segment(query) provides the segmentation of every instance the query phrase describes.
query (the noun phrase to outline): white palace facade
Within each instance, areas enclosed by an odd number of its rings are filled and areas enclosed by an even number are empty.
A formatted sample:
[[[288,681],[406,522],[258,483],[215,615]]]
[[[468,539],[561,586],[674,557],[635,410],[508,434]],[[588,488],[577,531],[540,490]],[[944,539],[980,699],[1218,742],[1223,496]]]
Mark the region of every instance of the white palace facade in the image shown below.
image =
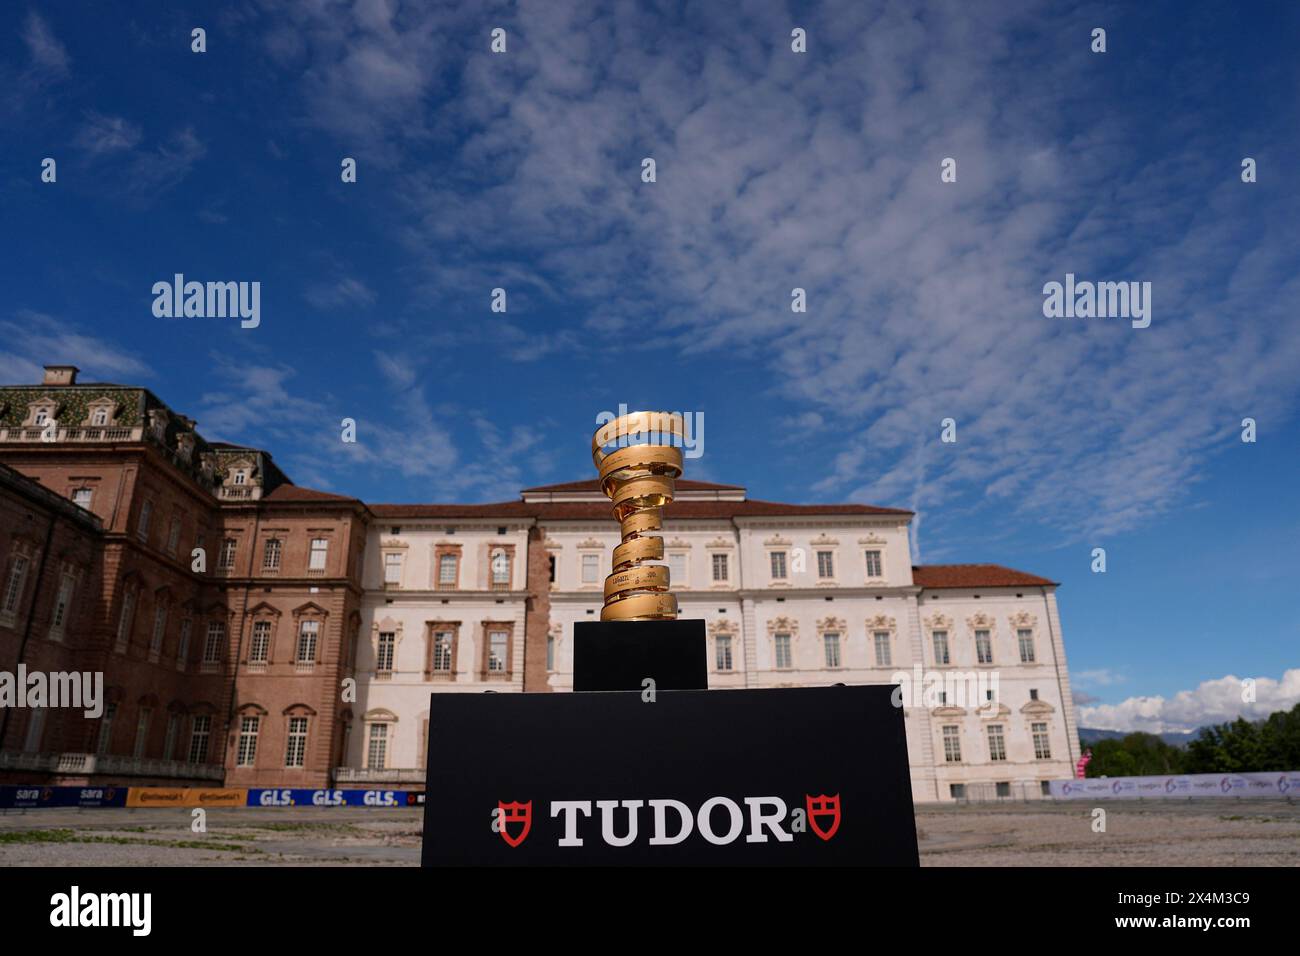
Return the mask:
[[[665,552],[682,618],[706,621],[710,689],[897,682],[905,674],[904,714],[915,801],[1043,797],[1048,780],[1070,777],[1080,752],[1054,581],[990,564],[912,566],[908,540],[911,511],[862,505],[799,505],[750,500],[743,487],[681,480],[676,500],[665,510]],[[367,505],[371,515],[361,567],[361,624],[355,662],[356,718],[334,783],[423,784],[430,693],[570,691],[574,623],[599,618],[603,583],[619,531],[594,480],[526,489],[518,501],[481,505]]]

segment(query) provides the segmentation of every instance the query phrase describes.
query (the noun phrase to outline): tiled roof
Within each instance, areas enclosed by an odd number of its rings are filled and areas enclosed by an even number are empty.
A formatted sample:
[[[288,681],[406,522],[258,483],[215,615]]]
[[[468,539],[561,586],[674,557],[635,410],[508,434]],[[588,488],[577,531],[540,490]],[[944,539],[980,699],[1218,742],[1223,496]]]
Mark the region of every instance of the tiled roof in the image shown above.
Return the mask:
[[[926,589],[940,589],[986,587],[1053,586],[1058,583],[1042,577],[994,564],[955,564],[951,565],[926,565],[913,567],[914,584]]]
[[[534,502],[513,501],[492,504],[372,504],[368,507],[377,517],[452,518],[529,517],[554,520],[613,520],[609,502]],[[910,511],[857,504],[825,504],[803,505],[750,500],[691,501],[674,501],[665,510],[666,519],[725,519],[750,517],[817,515],[909,515]]]
[[[263,497],[263,501],[280,502],[306,501],[317,502],[358,502],[356,498],[324,492],[309,488],[288,484],[280,484]]]
[[[591,479],[546,485],[523,489],[524,494],[555,492],[584,492],[599,493],[599,487],[597,479]],[[676,487],[684,491],[737,491],[744,490],[743,486],[682,479],[678,479],[675,483]]]

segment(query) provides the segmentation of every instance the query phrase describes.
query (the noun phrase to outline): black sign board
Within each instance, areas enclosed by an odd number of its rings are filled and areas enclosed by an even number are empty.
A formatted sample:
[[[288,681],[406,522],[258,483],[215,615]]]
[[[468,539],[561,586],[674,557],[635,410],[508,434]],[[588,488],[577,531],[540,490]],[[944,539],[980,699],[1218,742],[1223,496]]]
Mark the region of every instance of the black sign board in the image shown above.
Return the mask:
[[[573,691],[642,690],[648,677],[659,690],[707,689],[707,647],[704,620],[639,621],[582,621],[574,623],[574,654]]]
[[[745,690],[658,690],[651,702],[639,691],[518,694],[431,694],[423,865],[664,864],[668,865],[839,864],[917,866],[918,858],[902,711],[891,704],[891,685]]]

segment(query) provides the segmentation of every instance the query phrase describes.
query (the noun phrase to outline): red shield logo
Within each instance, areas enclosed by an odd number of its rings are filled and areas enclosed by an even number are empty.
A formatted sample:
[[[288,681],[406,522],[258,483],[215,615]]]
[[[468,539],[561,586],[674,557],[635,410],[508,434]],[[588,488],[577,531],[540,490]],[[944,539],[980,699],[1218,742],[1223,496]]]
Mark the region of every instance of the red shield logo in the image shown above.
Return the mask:
[[[531,820],[532,800],[525,802],[506,802],[498,801],[498,817],[500,825],[500,834],[503,840],[511,847],[517,847],[524,841],[530,832]],[[511,823],[521,825],[517,836],[512,836],[508,829]]]
[[[824,841],[830,840],[838,830],[841,819],[840,795],[829,796],[824,794],[815,797],[805,794],[809,826]],[[819,818],[829,818],[829,825],[824,826]]]

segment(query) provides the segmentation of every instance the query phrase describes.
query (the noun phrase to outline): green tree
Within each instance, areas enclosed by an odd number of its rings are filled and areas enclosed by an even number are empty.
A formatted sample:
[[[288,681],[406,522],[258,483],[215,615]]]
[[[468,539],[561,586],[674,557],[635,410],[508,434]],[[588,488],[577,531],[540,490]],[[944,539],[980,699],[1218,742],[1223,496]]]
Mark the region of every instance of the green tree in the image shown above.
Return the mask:
[[[1139,776],[1175,774],[1184,772],[1184,751],[1163,741],[1157,736],[1137,731],[1119,739],[1100,740],[1092,745],[1092,759],[1086,769],[1087,777]]]

